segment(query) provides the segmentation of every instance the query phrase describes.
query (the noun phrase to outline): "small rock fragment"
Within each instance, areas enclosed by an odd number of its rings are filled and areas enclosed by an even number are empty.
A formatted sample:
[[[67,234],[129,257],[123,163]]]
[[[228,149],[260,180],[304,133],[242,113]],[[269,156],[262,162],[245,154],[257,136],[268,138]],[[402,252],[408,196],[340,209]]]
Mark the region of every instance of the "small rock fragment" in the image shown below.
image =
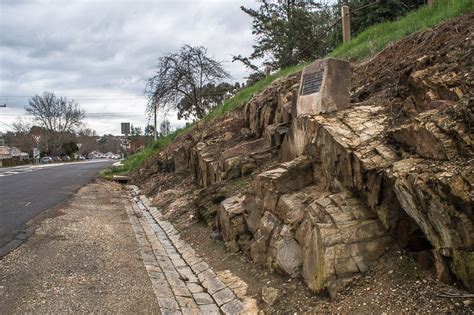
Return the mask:
[[[280,294],[280,290],[277,289],[272,287],[263,287],[262,290],[262,299],[266,304],[271,305],[275,304],[275,303],[278,298]]]

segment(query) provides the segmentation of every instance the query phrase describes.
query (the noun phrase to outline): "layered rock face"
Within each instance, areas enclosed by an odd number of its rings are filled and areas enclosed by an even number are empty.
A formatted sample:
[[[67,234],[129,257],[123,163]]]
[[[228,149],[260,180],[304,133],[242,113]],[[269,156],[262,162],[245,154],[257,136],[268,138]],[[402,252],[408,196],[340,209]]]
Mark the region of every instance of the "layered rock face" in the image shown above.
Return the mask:
[[[354,67],[351,107],[330,113],[297,116],[296,108],[300,74],[276,81],[260,94],[256,95],[239,111],[233,112],[205,129],[194,131],[179,141],[160,160],[174,163],[174,169],[191,172],[200,186],[211,192],[232,179],[244,178],[252,181],[249,190],[222,201],[217,212],[216,224],[228,249],[233,252],[244,251],[254,261],[289,277],[301,276],[313,291],[328,290],[332,295],[348,282],[364,273],[388,249],[396,243],[411,254],[421,265],[433,271],[443,282],[460,281],[467,289],[474,291],[474,228],[473,197],[474,176],[473,151],[474,101],[468,97],[472,89],[472,62],[466,64],[465,54],[473,50],[466,39],[471,14],[457,22],[460,32],[446,36],[453,26],[449,23],[432,30],[420,33],[391,47],[366,64]],[[423,40],[431,32],[438,34],[430,42]],[[437,51],[425,45],[438,45]],[[400,51],[407,53],[397,61]],[[419,40],[415,50],[412,45]]]

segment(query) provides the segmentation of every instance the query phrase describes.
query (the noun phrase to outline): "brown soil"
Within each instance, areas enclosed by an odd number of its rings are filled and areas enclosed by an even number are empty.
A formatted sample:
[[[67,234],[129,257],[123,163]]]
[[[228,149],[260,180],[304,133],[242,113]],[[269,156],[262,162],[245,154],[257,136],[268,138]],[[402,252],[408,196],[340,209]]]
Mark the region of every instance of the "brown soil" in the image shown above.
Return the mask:
[[[441,101],[428,104],[432,108],[450,107],[457,101],[467,100],[471,95],[474,88],[474,61],[472,49],[474,45],[474,11],[461,17],[439,25],[435,28],[415,33],[388,47],[378,54],[366,61],[353,66],[352,81],[352,102],[362,102],[366,105],[368,104],[385,105],[390,114],[392,123],[399,124],[416,115],[418,103],[414,94],[425,92],[410,83],[410,75],[417,71],[426,70],[429,78],[438,85],[429,87],[439,91],[444,100],[451,100],[452,102]]]

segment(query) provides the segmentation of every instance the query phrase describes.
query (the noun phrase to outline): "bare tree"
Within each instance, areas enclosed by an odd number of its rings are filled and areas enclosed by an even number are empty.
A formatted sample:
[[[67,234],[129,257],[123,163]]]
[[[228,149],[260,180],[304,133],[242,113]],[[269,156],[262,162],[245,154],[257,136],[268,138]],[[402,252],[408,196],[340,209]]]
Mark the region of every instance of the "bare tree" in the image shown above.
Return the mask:
[[[19,116],[12,124],[12,126],[16,133],[26,133],[30,132],[32,125],[31,121],[30,121]]]
[[[69,100],[65,97],[58,97],[50,92],[45,92],[41,95],[36,95],[29,99],[28,105],[24,109],[33,116],[38,123],[47,130],[50,149],[54,152],[60,149],[63,141],[73,132],[75,128],[80,126],[85,117],[85,113],[80,107],[78,103],[74,100]]]
[[[165,55],[159,58],[156,73],[148,79],[145,89],[145,93],[148,97],[149,101],[147,110],[149,114],[156,114],[157,110],[167,111],[173,109],[178,111],[178,118],[196,118],[201,119],[206,115],[209,109],[208,105],[203,102],[203,87],[208,84],[212,83],[214,84],[231,76],[224,69],[221,63],[207,56],[207,50],[203,47],[194,47],[186,45],[181,48],[179,52]]]

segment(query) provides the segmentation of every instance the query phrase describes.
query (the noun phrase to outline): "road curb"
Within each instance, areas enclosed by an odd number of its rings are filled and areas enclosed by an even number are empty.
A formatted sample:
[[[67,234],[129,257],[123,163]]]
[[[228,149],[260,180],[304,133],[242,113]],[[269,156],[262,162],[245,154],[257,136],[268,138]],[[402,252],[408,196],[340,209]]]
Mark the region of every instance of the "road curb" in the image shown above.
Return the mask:
[[[35,226],[31,226],[21,231],[14,237],[16,238],[13,239],[5,245],[0,248],[0,260],[2,259],[11,252],[17,248],[24,242],[33,234],[36,229],[36,227]]]

